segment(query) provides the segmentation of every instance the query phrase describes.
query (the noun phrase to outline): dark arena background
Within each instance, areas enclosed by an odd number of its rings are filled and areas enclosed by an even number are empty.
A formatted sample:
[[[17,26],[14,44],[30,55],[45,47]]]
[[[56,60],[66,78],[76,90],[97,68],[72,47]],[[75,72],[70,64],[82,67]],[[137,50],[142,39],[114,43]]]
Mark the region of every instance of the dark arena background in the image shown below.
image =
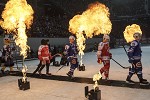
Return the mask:
[[[134,23],[140,25],[143,33],[143,37],[147,45],[147,41],[149,41],[150,33],[150,7],[150,0],[27,0],[29,4],[33,7],[35,13],[34,14],[34,21],[31,28],[27,33],[28,37],[37,38],[67,38],[71,33],[70,34],[68,30],[69,24],[69,20],[74,16],[77,14],[81,14],[84,10],[85,11],[88,5],[89,4],[93,2],[98,1],[105,4],[110,10],[110,17],[113,27],[112,25],[112,30],[110,35],[112,40],[113,40],[112,45],[112,47],[114,47],[113,45],[119,44],[121,40],[119,40],[123,38],[123,32],[126,26]],[[1,0],[0,3],[0,14],[1,14],[7,1],[8,0]],[[2,38],[3,36],[3,30],[4,29],[0,28],[0,34]],[[99,36],[95,36],[95,38],[100,37],[101,37],[101,35]]]

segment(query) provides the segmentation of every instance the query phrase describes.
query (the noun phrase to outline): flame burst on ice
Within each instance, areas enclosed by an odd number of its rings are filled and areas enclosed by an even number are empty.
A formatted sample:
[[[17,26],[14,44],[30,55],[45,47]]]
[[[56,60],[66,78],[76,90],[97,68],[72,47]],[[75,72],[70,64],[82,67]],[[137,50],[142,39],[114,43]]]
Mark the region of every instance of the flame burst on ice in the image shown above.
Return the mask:
[[[128,25],[125,29],[124,33],[123,31],[124,35],[125,40],[126,38],[127,43],[128,43],[134,40],[133,34],[137,32],[141,33],[142,35],[142,32],[139,25],[135,24],[131,24],[133,25]]]
[[[27,50],[29,47],[27,44],[27,40],[26,29],[29,29],[33,21],[33,14],[34,12],[32,8],[29,4],[28,5],[26,0],[9,0],[5,6],[3,13],[2,11],[2,16],[3,20],[0,21],[0,24],[2,28],[6,30],[8,34],[10,33],[14,33],[15,37],[14,35],[16,45],[20,47],[21,51],[20,50],[20,55],[22,55],[25,59],[27,56]]]
[[[98,88],[98,82],[96,81],[101,80],[99,79],[103,76],[99,73],[95,74],[93,77],[93,81],[95,81],[95,85],[93,86],[94,88],[95,91],[97,86]]]
[[[23,76],[22,80],[24,83],[28,80],[27,79],[26,73],[28,69],[26,65],[24,65],[22,70]]]
[[[110,15],[109,10],[105,5],[98,2],[96,2],[91,4],[90,4],[87,10],[80,15],[75,15],[69,22],[69,31],[74,34],[76,35],[77,39],[77,44],[79,52],[79,54],[81,57],[80,65],[81,64],[82,66],[82,57],[84,54],[85,44],[86,38],[91,38],[95,35],[104,34],[109,34],[111,32],[112,26],[111,22],[109,18]]]

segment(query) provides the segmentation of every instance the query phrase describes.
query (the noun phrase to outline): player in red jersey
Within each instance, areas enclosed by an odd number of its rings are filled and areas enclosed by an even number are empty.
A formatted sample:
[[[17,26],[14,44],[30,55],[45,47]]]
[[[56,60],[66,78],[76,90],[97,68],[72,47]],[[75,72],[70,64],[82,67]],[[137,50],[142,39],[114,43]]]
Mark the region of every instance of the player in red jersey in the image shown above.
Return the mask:
[[[112,56],[113,55],[109,52],[110,48],[109,45],[110,37],[108,35],[104,35],[103,38],[103,42],[100,42],[98,46],[97,56],[98,60],[97,61],[100,65],[103,61],[103,65],[105,65],[100,69],[100,73],[103,74],[104,72],[105,78],[107,81],[109,77],[110,60]]]
[[[38,57],[41,63],[41,66],[39,70],[38,69],[39,74],[43,74],[41,72],[42,70],[45,66],[46,64],[46,75],[51,75],[51,73],[49,73],[50,59],[52,59],[51,53],[49,52],[49,48],[47,44],[47,41],[43,39],[41,42],[42,46],[41,44],[38,50]]]

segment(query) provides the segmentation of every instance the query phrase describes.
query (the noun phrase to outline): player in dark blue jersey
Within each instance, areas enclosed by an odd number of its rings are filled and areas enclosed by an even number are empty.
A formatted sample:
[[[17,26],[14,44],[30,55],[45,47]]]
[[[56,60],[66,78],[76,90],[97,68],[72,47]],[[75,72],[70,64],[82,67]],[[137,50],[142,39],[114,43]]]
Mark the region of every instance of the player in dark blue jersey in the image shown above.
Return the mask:
[[[67,74],[68,76],[72,78],[72,77],[74,73],[74,71],[78,66],[77,52],[77,48],[75,44],[74,45],[75,37],[74,36],[70,36],[69,39],[69,45],[68,43],[65,47],[65,51],[64,51],[67,57],[68,62],[70,62],[70,66],[71,64],[70,69],[70,70]]]
[[[139,33],[134,33],[133,37],[136,39],[132,41],[129,48],[128,52],[129,62],[130,64],[131,62],[132,66],[129,70],[129,75],[127,77],[126,82],[133,84],[134,84],[134,81],[131,80],[131,77],[134,75],[132,74],[137,74],[138,78],[139,78],[140,84],[143,84],[141,85],[145,84],[149,84],[146,79],[143,79],[142,68],[141,58],[142,54],[140,42],[141,38],[141,34]]]

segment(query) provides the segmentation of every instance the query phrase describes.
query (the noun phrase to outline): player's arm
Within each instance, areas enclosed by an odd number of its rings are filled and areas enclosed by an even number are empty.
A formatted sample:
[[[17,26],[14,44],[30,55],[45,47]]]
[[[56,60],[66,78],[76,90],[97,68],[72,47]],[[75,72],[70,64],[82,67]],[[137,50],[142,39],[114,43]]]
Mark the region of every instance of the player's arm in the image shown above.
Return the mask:
[[[41,45],[38,50],[38,59],[41,60],[42,60],[42,55],[41,54],[43,47]]]
[[[133,56],[135,49],[138,44],[136,41],[132,41],[134,42],[131,42],[130,47],[128,51],[129,63],[132,63],[134,59]]]
[[[98,46],[97,57],[97,62],[101,64],[102,60],[101,53],[102,55],[102,50],[104,46],[103,42],[101,42],[101,44],[100,42]]]
[[[69,47],[69,45],[65,45],[64,55],[68,55]]]

